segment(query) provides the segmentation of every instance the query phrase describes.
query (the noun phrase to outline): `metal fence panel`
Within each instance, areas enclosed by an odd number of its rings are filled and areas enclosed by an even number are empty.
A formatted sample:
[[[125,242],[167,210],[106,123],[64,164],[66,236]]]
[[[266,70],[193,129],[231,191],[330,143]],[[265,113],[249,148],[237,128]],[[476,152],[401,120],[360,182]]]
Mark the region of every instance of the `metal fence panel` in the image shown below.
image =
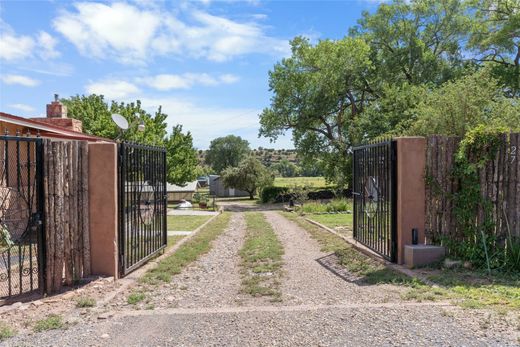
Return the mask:
[[[42,139],[16,136],[0,136],[0,296],[0,300],[36,291],[44,292],[44,262],[45,256],[43,198],[43,146]]]
[[[119,145],[119,244],[121,275],[125,275],[137,268],[166,247],[167,241],[167,230],[166,219],[167,205],[166,182],[166,149],[137,144],[123,143]]]
[[[396,141],[388,140],[353,148],[353,185],[354,207],[354,238],[358,241],[381,255],[386,259],[395,262],[396,258],[396,238],[397,232],[396,215],[397,186]]]

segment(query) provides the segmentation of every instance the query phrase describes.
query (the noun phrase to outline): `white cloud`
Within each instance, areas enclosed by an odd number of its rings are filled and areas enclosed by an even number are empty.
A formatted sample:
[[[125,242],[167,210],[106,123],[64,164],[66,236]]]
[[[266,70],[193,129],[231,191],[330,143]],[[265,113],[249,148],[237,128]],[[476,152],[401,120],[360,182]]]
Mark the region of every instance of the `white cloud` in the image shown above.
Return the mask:
[[[205,73],[186,73],[181,75],[173,74],[162,74],[154,76],[141,78],[137,79],[137,81],[155,89],[163,91],[177,89],[189,89],[195,85],[210,86],[214,86],[222,84],[229,84],[237,82],[239,80],[238,76],[230,74],[225,74],[218,77],[214,77]]]
[[[104,95],[106,99],[122,99],[140,92],[139,88],[133,84],[129,82],[120,80],[105,80],[103,81],[93,82],[89,83],[86,87],[86,92],[89,94],[93,94]]]
[[[220,78],[221,81],[226,84],[231,84],[237,82],[239,79],[239,77],[235,75],[229,74],[223,74],[225,75],[221,75]]]
[[[36,86],[41,82],[39,81],[26,76],[20,75],[9,74],[7,75],[2,75],[0,78],[3,82],[10,85],[14,85],[16,84],[28,87],[32,87]]]
[[[35,110],[32,106],[24,104],[18,103],[14,104],[12,104],[8,105],[8,107],[28,113],[36,111]]]
[[[82,54],[89,55],[99,58],[111,58],[114,54],[121,62],[135,62],[145,58],[148,50],[148,45],[160,24],[160,14],[147,10],[141,11],[136,7],[123,3],[116,3],[109,5],[98,3],[75,3],[76,13],[64,12],[52,22],[55,29],[62,34],[76,46]]]
[[[22,35],[17,35],[14,33],[0,32],[0,58],[9,61],[13,61],[26,58],[32,56],[32,51],[35,45],[34,41],[31,37]]]
[[[60,55],[56,48],[57,40],[45,31],[41,31],[34,37],[27,35],[17,35],[9,25],[0,19],[0,59],[7,61],[16,61],[32,57],[37,56],[44,60],[58,57]]]
[[[44,60],[58,57],[60,54],[56,47],[58,41],[48,33],[44,31],[40,31],[38,35],[38,40],[37,38],[38,46],[38,53]]]
[[[107,4],[82,2],[74,5],[75,11],[63,11],[53,22],[54,28],[69,40],[84,55],[102,59],[116,59],[120,62],[143,64],[156,55],[175,55],[181,57],[189,57],[202,58],[218,62],[226,61],[238,56],[253,53],[284,55],[289,53],[288,41],[268,36],[260,25],[255,22],[240,23],[227,18],[212,15],[202,11],[194,10],[189,6],[180,10],[185,11],[189,21],[181,20],[178,12],[169,11],[164,7],[158,8],[120,3]]]

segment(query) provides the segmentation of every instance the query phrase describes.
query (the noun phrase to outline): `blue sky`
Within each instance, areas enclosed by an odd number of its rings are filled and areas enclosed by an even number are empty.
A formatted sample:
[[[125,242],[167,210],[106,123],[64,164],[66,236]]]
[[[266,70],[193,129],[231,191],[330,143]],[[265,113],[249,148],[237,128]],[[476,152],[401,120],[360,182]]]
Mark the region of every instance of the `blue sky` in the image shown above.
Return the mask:
[[[57,92],[62,98],[78,94],[103,94],[109,100],[126,101],[141,100],[145,109],[152,112],[160,105],[168,116],[169,127],[179,123],[192,132],[196,148],[207,148],[213,138],[230,134],[239,135],[251,142],[251,147],[293,148],[289,134],[271,145],[268,139],[258,138],[258,113],[269,105],[268,72],[277,61],[290,54],[288,41],[298,35],[308,36],[312,40],[341,38],[360,16],[363,10],[373,11],[379,3],[375,0],[327,1],[155,1],[139,0],[123,2],[9,1],[1,0],[0,5],[0,111],[22,116],[43,116],[46,105]]]

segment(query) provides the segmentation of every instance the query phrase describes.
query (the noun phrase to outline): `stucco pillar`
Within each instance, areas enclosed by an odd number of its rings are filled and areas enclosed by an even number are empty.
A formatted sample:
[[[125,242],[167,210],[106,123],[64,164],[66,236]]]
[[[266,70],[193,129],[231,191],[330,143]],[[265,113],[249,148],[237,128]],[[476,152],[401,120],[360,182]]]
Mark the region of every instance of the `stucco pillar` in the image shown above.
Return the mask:
[[[404,264],[404,246],[412,243],[412,228],[418,228],[418,244],[424,244],[425,240],[424,226],[425,224],[425,183],[424,179],[425,167],[425,153],[426,139],[423,137],[402,137],[397,139],[397,211],[397,249],[398,255],[397,260],[399,264]]]
[[[118,277],[118,211],[117,188],[117,144],[113,143],[89,143],[89,198],[90,222],[91,267],[93,274],[104,275]]]

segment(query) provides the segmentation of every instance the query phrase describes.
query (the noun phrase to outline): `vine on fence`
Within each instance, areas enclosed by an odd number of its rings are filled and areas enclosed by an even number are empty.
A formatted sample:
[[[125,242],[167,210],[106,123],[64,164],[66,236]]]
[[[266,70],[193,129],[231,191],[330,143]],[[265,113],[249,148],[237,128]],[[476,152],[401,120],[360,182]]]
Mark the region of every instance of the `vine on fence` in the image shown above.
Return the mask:
[[[452,175],[459,183],[459,189],[454,193],[446,196],[453,201],[453,210],[462,239],[443,235],[442,243],[446,245],[451,255],[463,259],[469,260],[475,267],[486,267],[489,272],[491,269],[520,270],[520,245],[519,240],[514,239],[509,230],[506,245],[498,244],[494,231],[496,222],[493,217],[493,205],[489,198],[482,193],[479,176],[480,170],[484,169],[488,163],[496,158],[498,150],[503,144],[503,135],[508,130],[503,128],[486,128],[483,124],[468,132],[460,144],[455,159]],[[439,190],[439,185],[431,179],[427,178],[426,182],[436,194],[449,194]]]

